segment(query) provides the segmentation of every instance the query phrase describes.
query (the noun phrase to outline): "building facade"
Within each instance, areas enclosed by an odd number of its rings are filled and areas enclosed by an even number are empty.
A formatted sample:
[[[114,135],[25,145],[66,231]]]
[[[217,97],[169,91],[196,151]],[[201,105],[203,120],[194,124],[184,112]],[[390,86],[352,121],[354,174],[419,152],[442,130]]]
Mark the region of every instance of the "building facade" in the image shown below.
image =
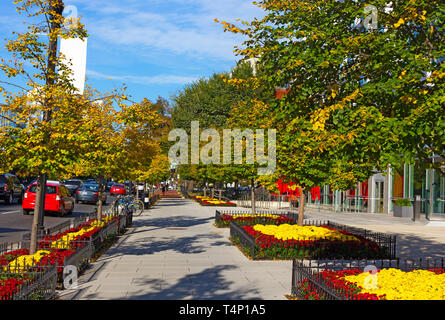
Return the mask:
[[[358,183],[356,188],[344,191],[334,190],[328,185],[310,190],[307,199],[307,203],[309,207],[319,208],[336,211],[357,212],[364,212],[380,214],[391,214],[394,210],[394,204],[397,199],[408,199],[413,203],[417,196],[419,196],[421,205],[420,212],[427,217],[436,214],[445,214],[445,177],[435,170],[425,168],[420,162],[413,165],[404,164],[403,168],[396,170],[389,168],[385,172],[377,173],[372,176],[366,181]]]

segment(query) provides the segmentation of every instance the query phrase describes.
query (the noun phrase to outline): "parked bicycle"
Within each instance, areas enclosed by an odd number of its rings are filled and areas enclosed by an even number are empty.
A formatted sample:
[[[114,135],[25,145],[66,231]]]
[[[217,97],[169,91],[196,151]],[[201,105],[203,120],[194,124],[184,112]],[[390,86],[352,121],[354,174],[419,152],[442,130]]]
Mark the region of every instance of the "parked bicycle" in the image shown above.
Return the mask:
[[[112,207],[113,213],[118,214],[119,214],[120,211],[124,210],[129,211],[133,211],[133,215],[136,216],[140,216],[142,213],[144,209],[144,204],[141,200],[135,199],[135,197],[131,195],[126,195],[128,196],[118,196],[118,198],[112,203]]]

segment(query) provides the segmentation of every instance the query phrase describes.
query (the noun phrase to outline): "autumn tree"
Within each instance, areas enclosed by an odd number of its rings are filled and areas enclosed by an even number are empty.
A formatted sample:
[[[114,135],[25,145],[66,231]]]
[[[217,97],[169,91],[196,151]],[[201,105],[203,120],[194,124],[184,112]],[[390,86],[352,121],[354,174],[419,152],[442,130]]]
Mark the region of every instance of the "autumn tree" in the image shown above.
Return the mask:
[[[191,125],[192,121],[198,121],[200,129],[213,129],[221,131],[225,127],[234,103],[246,95],[246,92],[238,90],[223,79],[228,78],[231,74],[227,73],[216,73],[207,79],[203,78],[188,85],[173,97],[172,124],[173,128],[182,128],[191,136]],[[193,180],[204,185],[209,182],[231,182],[232,176],[225,173],[225,169],[222,166],[214,164],[205,164],[199,163],[181,164],[178,168],[179,175],[184,180]],[[240,78],[244,70],[234,70],[233,73]],[[200,147],[205,146],[207,142],[200,142]]]
[[[126,97],[123,90],[116,89],[104,94],[92,89],[88,87],[85,91],[82,97],[85,107],[78,112],[82,114],[82,122],[77,132],[77,137],[80,142],[80,153],[76,162],[73,162],[71,172],[76,176],[88,176],[93,177],[99,182],[99,197],[97,211],[97,218],[99,221],[102,217],[102,199],[104,191],[104,187],[103,182],[105,178],[112,178],[115,171],[120,170],[119,163],[119,158],[124,151],[124,138],[121,126],[122,121],[119,117],[120,111],[120,107],[124,105]]]
[[[279,1],[265,0],[255,3],[267,12],[263,19],[243,23],[243,28],[227,22],[222,22],[226,31],[244,34],[249,39],[244,42],[244,47],[235,49],[238,54],[247,58],[257,57],[264,74],[260,81],[265,84],[289,89],[283,100],[276,101],[270,106],[274,111],[274,125],[278,131],[278,167],[284,177],[295,182],[303,189],[328,183],[339,189],[345,189],[370,176],[374,170],[384,170],[389,165],[397,166],[415,158],[427,159],[432,153],[440,155],[443,151],[443,114],[440,110],[443,103],[443,41],[442,37],[443,3],[436,1],[394,1],[391,6],[385,1],[375,1],[372,5],[359,1],[303,1],[297,0]],[[304,193],[301,192],[299,224],[303,216]]]
[[[119,129],[122,135],[122,151],[117,160],[118,165],[115,170],[113,176],[120,180],[140,181],[144,181],[148,173],[153,172],[152,163],[153,159],[159,158],[161,154],[166,154],[163,150],[163,144],[165,145],[166,138],[169,127],[169,119],[164,113],[162,106],[153,103],[147,99],[143,99],[142,103],[136,103],[128,106],[124,106],[118,116],[120,125]],[[161,168],[165,168],[164,164]]]
[[[5,97],[5,102],[2,106],[2,113],[12,113],[13,126],[2,128],[0,132],[1,155],[2,159],[1,170],[5,171],[15,169],[24,174],[38,175],[38,180],[35,209],[31,235],[31,254],[36,250],[37,233],[40,217],[43,213],[46,180],[48,175],[59,177],[67,174],[68,167],[79,155],[76,140],[76,130],[81,124],[79,109],[84,106],[70,80],[71,73],[63,58],[57,51],[58,38],[77,38],[84,39],[87,35],[83,25],[79,22],[68,28],[64,26],[64,3],[60,0],[16,0],[15,3],[20,14],[25,14],[30,21],[41,20],[38,24],[28,23],[27,30],[21,33],[15,33],[16,38],[6,43],[6,50],[13,56],[9,60],[1,59],[0,68],[11,81],[2,81],[0,89]]]
[[[244,130],[252,130],[252,135],[255,151],[250,150],[245,140],[242,145],[243,155],[242,163],[232,163],[227,166],[227,170],[238,180],[244,180],[249,182],[251,189],[251,203],[252,213],[256,213],[256,204],[255,200],[256,190],[256,182],[260,180],[265,181],[266,177],[275,176],[276,165],[275,152],[268,154],[271,150],[271,142],[268,138],[269,130],[276,130],[272,126],[270,115],[270,102],[274,97],[266,84],[261,84],[259,80],[262,75],[262,70],[248,62],[241,60],[238,64],[236,70],[230,78],[223,78],[227,83],[237,90],[246,93],[233,103],[227,123],[227,128],[234,130],[240,130],[240,132],[248,132]],[[271,160],[275,163],[274,170],[264,175],[259,172],[259,168],[263,166],[258,157],[259,153],[269,157],[274,157]],[[257,129],[264,130],[261,139],[264,143],[259,143],[261,138],[257,134]]]
[[[148,168],[149,169],[141,170],[138,174],[139,181],[143,181],[144,183],[148,183],[150,186],[150,193],[152,193],[152,186],[166,180],[170,177],[170,165],[167,154],[160,153],[155,155],[150,164]]]

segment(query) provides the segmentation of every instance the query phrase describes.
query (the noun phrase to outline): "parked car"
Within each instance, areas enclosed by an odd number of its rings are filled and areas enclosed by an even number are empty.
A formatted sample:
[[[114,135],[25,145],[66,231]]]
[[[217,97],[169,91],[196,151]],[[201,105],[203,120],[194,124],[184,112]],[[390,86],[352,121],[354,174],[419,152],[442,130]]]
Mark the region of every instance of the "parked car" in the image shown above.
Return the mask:
[[[133,194],[135,191],[135,186],[132,182],[126,181],[124,184],[126,191],[127,194]]]
[[[66,186],[57,181],[47,181],[46,188],[45,203],[44,212],[55,212],[59,216],[63,216],[67,214],[72,214],[74,207],[74,202],[69,191]],[[23,214],[27,215],[34,210],[35,205],[37,184],[36,181],[29,186],[24,195],[22,206]]]
[[[6,173],[0,175],[0,200],[3,200],[7,204],[12,204],[16,198],[17,199],[20,204],[23,198],[24,190],[18,178],[12,174]]]
[[[71,194],[73,196],[76,190],[83,184],[82,180],[76,179],[68,179],[63,181],[63,184],[67,187]]]
[[[107,184],[105,188],[106,192],[109,192],[111,188],[115,183],[116,182],[111,182],[107,183]]]
[[[87,179],[86,181],[85,179],[85,184],[98,184],[96,180],[94,179]]]
[[[99,198],[99,186],[96,184],[83,184],[75,193],[75,202],[77,203],[81,202],[86,203],[92,203],[96,204],[98,202]],[[107,199],[107,195],[104,191],[102,194],[102,204],[106,204]]]
[[[110,195],[125,195],[126,193],[126,189],[124,185],[122,184],[116,183],[111,187],[110,191]]]

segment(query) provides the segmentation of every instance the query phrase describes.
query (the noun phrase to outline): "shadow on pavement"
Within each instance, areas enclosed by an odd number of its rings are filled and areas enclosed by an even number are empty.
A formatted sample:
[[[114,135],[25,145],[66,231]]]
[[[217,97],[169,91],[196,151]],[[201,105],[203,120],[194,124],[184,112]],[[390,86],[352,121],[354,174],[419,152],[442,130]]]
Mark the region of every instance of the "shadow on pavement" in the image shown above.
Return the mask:
[[[174,233],[178,231],[172,231],[172,236],[163,238],[160,241],[159,237],[145,237],[132,241],[127,244],[125,242],[120,244],[116,247],[110,248],[106,254],[112,256],[109,258],[113,259],[121,255],[144,255],[158,253],[164,251],[172,250],[178,253],[190,254],[203,253],[211,244],[207,243],[204,245],[201,244],[203,240],[209,239],[222,240],[222,236],[214,234],[199,234],[190,236],[179,237]]]
[[[210,268],[198,273],[187,275],[177,281],[176,283],[172,284],[163,279],[153,279],[137,284],[139,285],[150,286],[159,291],[155,292],[145,293],[129,292],[126,299],[133,300],[182,300],[186,299],[203,300],[236,300],[259,299],[259,292],[253,288],[237,289],[229,289],[234,282],[227,279],[221,272],[237,268],[232,265],[222,265]]]
[[[427,239],[418,237],[414,235],[400,234],[395,233],[396,237],[396,248],[397,256],[402,259],[414,258],[431,259],[445,259],[445,247],[444,243],[442,243]]]
[[[139,219],[141,220],[135,219],[133,221],[133,227],[139,228],[142,227],[155,227],[153,230],[164,228],[180,227],[185,228],[207,223],[210,221],[214,220],[214,217],[203,218],[199,218],[188,216],[176,216],[172,217],[153,218],[147,219]],[[142,232],[147,232],[147,230],[143,230]]]
[[[229,288],[236,282],[227,279],[223,272],[237,268],[233,265],[220,265],[210,268],[208,268],[198,273],[190,274],[178,279],[135,279],[133,283],[136,290],[128,292],[127,297],[120,297],[119,300],[123,299],[128,300],[185,300],[189,299],[198,300],[237,300],[260,299],[260,293],[254,288]],[[97,299],[101,294],[90,293],[80,299]]]

